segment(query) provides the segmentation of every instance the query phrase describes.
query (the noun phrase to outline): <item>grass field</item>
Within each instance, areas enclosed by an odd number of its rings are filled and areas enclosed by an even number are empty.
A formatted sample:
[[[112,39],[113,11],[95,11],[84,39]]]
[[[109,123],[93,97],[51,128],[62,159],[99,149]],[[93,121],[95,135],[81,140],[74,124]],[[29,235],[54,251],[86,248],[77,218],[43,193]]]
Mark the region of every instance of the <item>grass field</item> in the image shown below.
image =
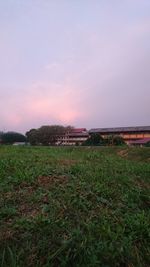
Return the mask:
[[[118,267],[150,267],[150,202],[149,198],[150,188],[150,148],[98,148],[78,147],[74,148],[48,147],[18,147],[0,146],[0,267],[38,267],[42,266],[49,267]]]

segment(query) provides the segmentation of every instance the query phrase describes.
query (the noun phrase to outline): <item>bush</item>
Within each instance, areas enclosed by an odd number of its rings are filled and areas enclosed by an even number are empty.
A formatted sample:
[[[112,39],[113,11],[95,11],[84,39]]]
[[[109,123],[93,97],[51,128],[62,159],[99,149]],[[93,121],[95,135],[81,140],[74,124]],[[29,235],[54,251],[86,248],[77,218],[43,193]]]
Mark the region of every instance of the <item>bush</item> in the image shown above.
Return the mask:
[[[5,132],[7,133],[3,133],[1,136],[1,140],[2,144],[12,144],[16,142],[25,142],[27,141],[25,136],[23,134],[15,132]]]
[[[85,146],[99,146],[104,144],[104,140],[102,136],[98,133],[92,133],[88,139],[82,144]]]
[[[118,135],[112,135],[108,136],[105,140],[105,144],[108,145],[113,145],[118,146],[126,144],[125,143],[124,139],[120,136]]]
[[[146,147],[150,147],[150,141],[145,144]]]

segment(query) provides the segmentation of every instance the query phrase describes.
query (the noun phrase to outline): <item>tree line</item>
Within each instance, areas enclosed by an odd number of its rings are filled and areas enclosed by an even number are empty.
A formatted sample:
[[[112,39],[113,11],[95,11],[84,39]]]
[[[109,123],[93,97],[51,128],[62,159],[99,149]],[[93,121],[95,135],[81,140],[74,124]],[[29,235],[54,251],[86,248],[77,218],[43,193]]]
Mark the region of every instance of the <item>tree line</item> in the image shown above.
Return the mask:
[[[17,132],[9,132],[3,133],[5,132],[0,132],[0,143],[3,144],[13,144],[17,142],[20,142],[29,143],[32,145],[55,145],[59,137],[63,136],[66,133],[70,131],[74,128],[71,126],[63,127],[65,126],[59,125],[49,125],[47,126],[41,126],[40,128],[36,129],[29,129],[31,130],[27,131],[25,135],[22,134]]]
[[[5,132],[7,133],[0,132],[0,143],[3,144],[13,144],[17,142],[20,142],[29,143],[32,145],[54,145],[59,144],[56,142],[61,139],[60,137],[64,136],[67,132],[71,132],[71,130],[75,127],[71,126],[67,126],[67,127],[60,125],[46,125],[36,129],[32,129],[28,130],[24,136],[23,134],[16,132]],[[94,146],[115,145],[121,145],[126,144],[121,136],[111,135],[106,138],[103,138],[100,134],[96,133],[92,133],[86,141],[81,144],[84,146]],[[58,143],[61,145],[61,142]]]
[[[64,135],[66,133],[72,130],[73,128],[74,127],[70,126],[65,127],[61,125],[53,125],[49,126],[41,126],[40,128],[36,129],[32,129],[26,133],[27,139],[30,143],[30,144],[35,145],[41,144],[44,145],[55,145],[60,137]]]
[[[22,142],[20,143],[25,142],[27,142],[27,137],[24,135],[20,133],[16,132],[7,132],[3,133],[5,132],[0,132],[0,143],[3,144],[12,144],[16,142]]]

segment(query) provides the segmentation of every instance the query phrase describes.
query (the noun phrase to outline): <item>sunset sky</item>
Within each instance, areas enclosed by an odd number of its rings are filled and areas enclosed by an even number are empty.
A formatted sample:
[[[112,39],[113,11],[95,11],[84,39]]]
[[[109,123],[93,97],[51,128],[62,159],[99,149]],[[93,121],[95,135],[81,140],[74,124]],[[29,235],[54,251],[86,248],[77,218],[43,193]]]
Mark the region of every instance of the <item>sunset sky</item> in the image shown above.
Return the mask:
[[[95,127],[135,126],[150,125],[150,0],[50,0],[0,0],[0,131],[19,131],[23,133],[32,128],[36,128],[42,125],[56,124],[71,125],[78,127],[85,127],[89,129]]]

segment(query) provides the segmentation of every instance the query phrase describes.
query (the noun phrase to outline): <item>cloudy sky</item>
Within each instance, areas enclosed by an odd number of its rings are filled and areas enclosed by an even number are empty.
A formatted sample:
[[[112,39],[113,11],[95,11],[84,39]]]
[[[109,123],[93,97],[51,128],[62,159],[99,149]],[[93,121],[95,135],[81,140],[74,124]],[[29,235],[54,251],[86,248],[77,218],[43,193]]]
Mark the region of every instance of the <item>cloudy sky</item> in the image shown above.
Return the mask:
[[[90,128],[95,127],[133,126],[150,125],[150,0],[42,0],[0,0],[0,130],[6,131],[13,130],[24,132],[32,128],[50,124],[59,124]]]

